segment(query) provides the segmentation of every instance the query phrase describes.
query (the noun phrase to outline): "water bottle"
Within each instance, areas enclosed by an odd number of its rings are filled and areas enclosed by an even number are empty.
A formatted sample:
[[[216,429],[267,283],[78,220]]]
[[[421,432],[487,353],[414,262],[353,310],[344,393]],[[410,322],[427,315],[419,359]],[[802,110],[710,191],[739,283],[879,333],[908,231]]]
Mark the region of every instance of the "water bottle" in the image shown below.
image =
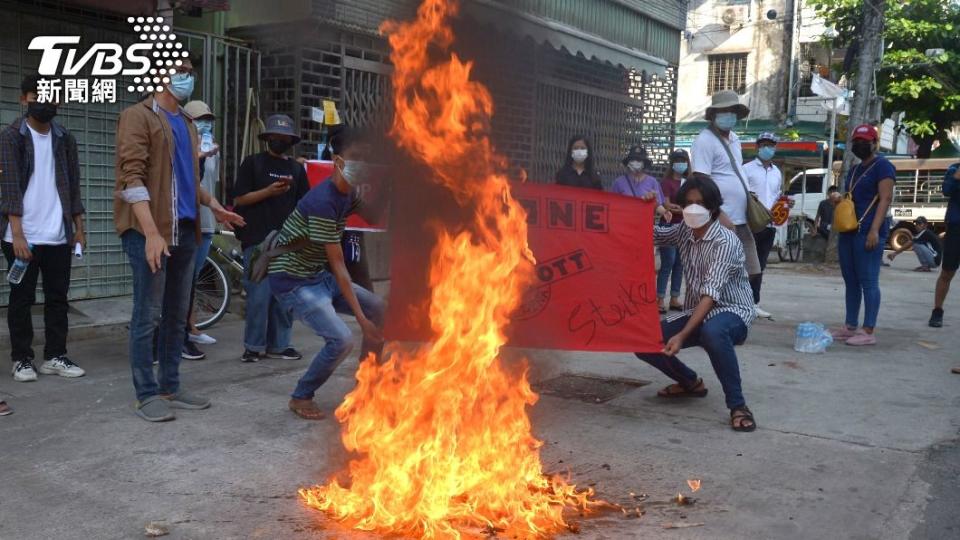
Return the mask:
[[[27,261],[17,258],[8,270],[7,279],[10,284],[14,285],[18,285],[21,283],[24,276],[29,265],[29,261]],[[29,245],[28,248],[32,251],[34,245]]]
[[[795,344],[794,349],[798,352],[818,354],[823,353],[826,349],[833,341],[832,337],[822,324],[810,322],[803,322],[797,326],[795,337]]]
[[[205,132],[201,134],[201,142],[200,147],[201,151],[205,152],[210,150],[213,148],[214,144],[213,134],[209,132]]]

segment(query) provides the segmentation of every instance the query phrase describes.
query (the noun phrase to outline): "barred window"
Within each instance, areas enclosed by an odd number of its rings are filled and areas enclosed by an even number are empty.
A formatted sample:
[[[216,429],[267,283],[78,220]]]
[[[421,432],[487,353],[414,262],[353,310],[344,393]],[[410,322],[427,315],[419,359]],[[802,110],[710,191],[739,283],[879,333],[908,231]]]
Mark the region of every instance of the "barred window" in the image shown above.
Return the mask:
[[[718,54],[709,56],[708,83],[707,93],[710,95],[723,90],[733,90],[742,95],[746,92],[747,53],[741,54]]]

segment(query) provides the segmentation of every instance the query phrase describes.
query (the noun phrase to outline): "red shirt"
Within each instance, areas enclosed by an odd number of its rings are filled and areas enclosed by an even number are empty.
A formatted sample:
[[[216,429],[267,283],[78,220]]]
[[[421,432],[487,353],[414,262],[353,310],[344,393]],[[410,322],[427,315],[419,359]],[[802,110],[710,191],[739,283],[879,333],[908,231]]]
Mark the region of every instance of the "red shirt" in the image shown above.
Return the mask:
[[[669,175],[660,180],[661,190],[665,199],[668,199],[670,203],[676,204],[676,197],[681,185],[681,180],[672,174],[667,174]],[[683,221],[682,215],[676,212],[672,217],[671,224],[677,224]]]

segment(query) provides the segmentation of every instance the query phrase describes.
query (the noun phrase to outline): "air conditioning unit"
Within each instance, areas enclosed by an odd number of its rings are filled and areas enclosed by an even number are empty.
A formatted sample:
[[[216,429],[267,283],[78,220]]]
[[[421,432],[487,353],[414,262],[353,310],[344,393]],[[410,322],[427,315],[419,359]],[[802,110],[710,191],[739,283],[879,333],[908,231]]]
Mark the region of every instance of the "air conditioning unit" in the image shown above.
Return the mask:
[[[720,20],[725,26],[729,27],[740,26],[747,22],[749,18],[749,10],[748,6],[742,5],[737,6],[726,6],[719,8],[717,12]]]

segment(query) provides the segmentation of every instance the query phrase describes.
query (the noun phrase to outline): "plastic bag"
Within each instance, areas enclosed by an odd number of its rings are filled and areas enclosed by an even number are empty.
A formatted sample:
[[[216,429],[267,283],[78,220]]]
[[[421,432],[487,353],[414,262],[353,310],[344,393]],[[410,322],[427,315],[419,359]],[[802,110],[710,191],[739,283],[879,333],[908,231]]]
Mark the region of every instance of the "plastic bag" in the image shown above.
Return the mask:
[[[817,354],[825,352],[828,346],[833,343],[833,338],[829,331],[822,324],[811,322],[803,322],[798,325],[796,330],[794,350],[798,352]]]

